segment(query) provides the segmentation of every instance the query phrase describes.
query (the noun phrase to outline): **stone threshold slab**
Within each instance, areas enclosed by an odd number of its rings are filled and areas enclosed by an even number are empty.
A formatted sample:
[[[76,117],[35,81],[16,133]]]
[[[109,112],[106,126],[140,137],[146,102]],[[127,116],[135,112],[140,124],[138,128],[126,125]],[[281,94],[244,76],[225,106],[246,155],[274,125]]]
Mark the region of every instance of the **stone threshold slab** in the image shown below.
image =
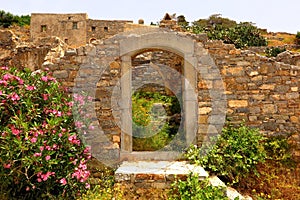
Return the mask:
[[[199,180],[203,180],[209,176],[207,172],[200,166],[195,166],[183,161],[129,161],[124,161],[116,171],[115,174],[115,178],[116,182],[124,182],[124,181],[132,183],[141,182],[145,181],[146,182],[155,182],[153,181],[161,182],[165,182],[174,181],[175,178],[180,178],[180,179],[185,177],[192,172],[198,174]]]

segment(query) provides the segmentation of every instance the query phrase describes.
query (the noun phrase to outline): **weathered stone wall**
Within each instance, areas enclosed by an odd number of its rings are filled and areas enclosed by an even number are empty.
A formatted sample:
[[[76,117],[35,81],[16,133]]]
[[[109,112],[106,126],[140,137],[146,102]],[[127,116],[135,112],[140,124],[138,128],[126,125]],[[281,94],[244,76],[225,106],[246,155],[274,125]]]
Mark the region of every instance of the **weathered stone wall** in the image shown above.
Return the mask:
[[[228,45],[224,44],[220,41],[210,41],[202,37],[187,34],[187,36],[181,35],[181,37],[191,38],[200,45],[204,47],[212,58],[216,65],[222,78],[222,82],[214,80],[212,76],[215,69],[208,68],[207,72],[204,70],[197,73],[198,115],[198,125],[201,127],[209,122],[209,118],[218,117],[212,110],[214,105],[212,101],[212,94],[209,89],[216,88],[221,88],[224,83],[225,88],[227,107],[227,118],[233,123],[237,124],[243,122],[252,127],[256,127],[265,133],[271,135],[278,134],[285,135],[294,134],[292,138],[292,142],[299,150],[300,142],[299,132],[300,126],[300,95],[299,91],[300,85],[299,81],[300,71],[300,67],[278,62],[272,59],[258,55],[251,51],[235,49],[233,45]],[[118,152],[122,143],[121,138],[120,120],[121,110],[116,110],[113,105],[120,104],[120,96],[112,95],[114,89],[120,90],[119,80],[123,73],[121,69],[122,63],[126,61],[120,58],[120,39],[126,39],[126,36],[119,36],[100,42],[94,45],[90,44],[71,51],[65,51],[64,55],[54,55],[51,63],[48,58],[42,67],[48,67],[53,73],[65,86],[74,87],[74,79],[78,89],[78,84],[87,86],[91,88],[96,87],[95,95],[95,107],[96,113],[94,119],[98,121],[104,134],[110,140],[108,140],[99,135],[88,138],[88,140],[101,143],[102,150],[109,152],[115,152],[111,156]],[[15,43],[10,41],[3,42],[1,49],[10,49],[9,45],[15,45]],[[158,56],[155,58],[163,63],[169,62],[163,57]],[[198,139],[199,145],[203,140],[202,135],[198,135]],[[23,49],[24,53],[32,51],[29,47],[28,49]],[[100,150],[93,153],[103,154]],[[159,34],[168,33],[165,30]]]
[[[208,41],[205,46],[213,57],[221,72],[226,89],[228,106],[228,117],[235,123],[239,123],[245,120],[247,124],[260,129],[271,134],[275,133],[280,134],[297,133],[300,127],[299,121],[300,111],[299,89],[300,85],[299,79],[300,67],[277,62],[249,51],[236,50],[232,45],[225,45],[220,42],[212,42]]]
[[[181,95],[182,91],[183,62],[183,58],[169,51],[157,50],[154,49],[150,50],[150,49],[145,52],[138,55],[132,58],[132,88],[136,89],[142,86],[145,91],[157,91],[169,95]],[[149,85],[146,87],[144,86]]]
[[[35,41],[39,38],[43,37],[56,36],[62,39],[63,41],[71,46],[78,46],[86,44],[86,38],[87,34],[86,31],[87,18],[87,14],[50,14],[33,13],[31,16],[31,25],[30,23],[31,31],[31,41]]]
[[[122,32],[124,32],[127,23],[133,23],[133,21],[123,20],[97,20],[89,19],[87,22],[87,30],[86,28],[87,36],[86,41],[89,42],[90,42],[97,39],[102,39],[110,37]]]
[[[201,42],[208,51],[211,56],[218,67],[222,77],[226,92],[227,104],[227,118],[233,123],[238,124],[243,122],[252,127],[256,127],[267,134],[271,135],[276,134],[288,135],[289,134],[295,134],[294,140],[297,144],[300,126],[299,120],[300,112],[300,108],[299,89],[300,85],[299,80],[300,67],[277,62],[275,60],[260,56],[251,51],[235,49],[233,45],[228,45],[224,44],[220,41],[212,41],[202,40]],[[120,146],[120,129],[117,128],[111,110],[111,106],[109,98],[112,94],[112,88],[116,86],[116,79],[119,79],[121,74],[119,57],[115,57],[116,62],[106,69],[102,76],[101,80],[98,84],[96,99],[98,100],[97,109],[97,113],[102,113],[97,116],[107,134],[111,134],[111,141],[113,141],[116,149]],[[220,82],[204,80],[204,76],[211,75],[198,73],[198,94],[199,118],[198,120],[199,126],[207,124],[209,118],[212,114],[212,98],[209,89],[221,87]],[[89,55],[94,52],[99,55],[109,49],[113,50],[113,46],[117,47],[114,40],[113,44],[103,44],[93,47],[90,45],[84,48],[84,55]],[[59,69],[55,74],[64,73],[69,86],[72,81],[69,74],[76,72],[61,65]],[[82,50],[78,49],[78,54],[65,60],[77,60],[80,65],[88,58],[84,56],[79,56]],[[199,134],[198,141],[200,144],[203,140]],[[93,69],[88,73],[93,73]]]
[[[60,52],[65,50],[65,46],[62,41],[58,38],[54,37],[50,37],[44,38],[37,40],[40,45],[36,45],[29,43],[25,43],[18,38],[12,31],[1,30],[0,33],[0,65],[5,66],[13,66],[18,68],[22,68],[26,67],[32,70],[38,69],[42,66],[45,61],[53,59],[62,55],[56,55]],[[49,54],[55,54],[52,58],[47,55]]]

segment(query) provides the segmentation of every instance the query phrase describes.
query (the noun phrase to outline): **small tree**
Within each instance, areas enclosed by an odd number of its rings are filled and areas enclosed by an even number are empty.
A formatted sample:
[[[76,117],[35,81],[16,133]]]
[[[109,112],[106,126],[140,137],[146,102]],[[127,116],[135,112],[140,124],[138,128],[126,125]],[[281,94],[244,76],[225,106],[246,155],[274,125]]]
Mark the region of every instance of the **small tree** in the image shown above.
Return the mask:
[[[296,44],[300,45],[300,32],[298,31],[296,35]]]

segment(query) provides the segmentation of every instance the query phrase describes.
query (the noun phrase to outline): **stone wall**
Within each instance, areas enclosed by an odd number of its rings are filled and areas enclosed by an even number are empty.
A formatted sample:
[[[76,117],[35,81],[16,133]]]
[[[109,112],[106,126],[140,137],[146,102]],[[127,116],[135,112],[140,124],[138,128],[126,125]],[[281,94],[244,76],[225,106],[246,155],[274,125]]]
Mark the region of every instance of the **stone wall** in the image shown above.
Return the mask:
[[[248,125],[255,127],[270,134],[279,134],[298,133],[300,126],[299,122],[300,112],[300,106],[299,91],[300,83],[299,79],[300,67],[277,62],[273,60],[256,54],[250,51],[243,51],[235,49],[232,45],[225,45],[220,42],[214,42],[208,41],[205,46],[214,58],[216,63],[220,70],[225,84],[228,107],[227,117],[234,123],[241,123],[244,119]]]
[[[249,126],[258,128],[267,135],[292,135],[292,142],[298,150],[300,145],[299,131],[300,127],[300,97],[299,93],[300,83],[299,79],[300,73],[300,66],[285,64],[259,55],[249,50],[238,50],[232,45],[224,44],[220,41],[209,41],[206,37],[187,34],[179,34],[183,38],[192,39],[199,50],[200,54],[209,53],[213,61],[216,65],[218,70],[209,66],[204,70],[197,72],[198,123],[199,129],[197,139],[199,144],[203,142],[202,129],[209,123],[209,119],[213,118],[218,121],[218,111],[213,110],[218,102],[213,102],[211,89],[225,88],[227,109],[226,116],[232,123],[237,124],[244,122]],[[114,108],[115,105],[122,105],[121,98],[113,90],[121,90],[119,79],[124,75],[122,68],[129,58],[120,58],[120,41],[132,37],[124,34],[102,41],[64,52],[64,54],[47,54],[43,67],[48,67],[53,73],[65,86],[72,87],[80,85],[89,88],[97,87],[95,92],[89,91],[95,98],[95,124],[100,126],[103,133],[87,138],[92,142],[101,144],[101,150],[97,149],[93,154],[102,156],[103,151],[108,152],[107,156],[110,158],[117,155],[122,145],[120,127],[122,111]],[[10,40],[3,42],[1,48],[9,50],[15,43]],[[213,73],[219,73],[222,78],[222,82],[213,78]],[[163,57],[157,56],[156,59],[166,64],[167,60]],[[176,34],[162,29],[158,34]],[[23,49],[24,52],[31,52],[33,48]],[[196,62],[201,66],[201,59]],[[136,54],[130,58],[135,58]],[[298,156],[300,151],[297,151]]]
[[[0,65],[5,66],[13,66],[18,68],[22,68],[26,67],[32,70],[37,70],[42,66],[45,61],[50,61],[58,57],[63,56],[63,53],[61,54],[66,48],[65,44],[57,37],[51,37],[41,38],[36,40],[38,45],[21,41],[12,31],[0,30]],[[48,57],[51,53],[53,56]]]
[[[220,72],[224,84],[227,101],[227,117],[232,123],[237,124],[244,122],[249,126],[258,128],[263,132],[269,135],[285,135],[294,134],[293,144],[299,144],[300,114],[299,84],[300,67],[277,62],[275,60],[258,55],[251,51],[235,49],[233,45],[224,44],[220,41],[210,41],[203,39],[197,42],[202,43],[212,57]],[[98,102],[96,105],[97,113],[102,113],[97,116],[101,122],[103,129],[110,137],[114,144],[113,148],[117,149],[121,146],[120,135],[121,130],[117,126],[111,110],[111,106],[109,98],[112,94],[112,88],[116,86],[116,79],[120,79],[121,73],[120,68],[121,62],[119,57],[113,57],[116,61],[111,64],[103,74],[101,80],[98,84],[96,98]],[[199,126],[207,124],[212,114],[212,98],[209,89],[221,87],[220,82],[204,80],[209,74],[204,74],[198,73],[198,78],[197,89],[198,87]],[[60,66],[58,71],[57,68],[55,74],[65,74],[65,77],[60,77],[62,81],[66,80],[67,85],[71,86],[72,80],[70,74],[75,74],[78,66],[87,61],[87,57],[82,55],[99,54],[104,53],[108,49],[113,50],[116,41],[109,41],[113,44],[102,44],[95,47],[90,45],[77,50],[77,54],[71,58],[67,58],[63,63],[71,60],[75,60],[79,61],[74,69],[68,67]],[[203,140],[202,135],[198,135],[198,139],[199,145]],[[93,69],[89,69],[89,73],[93,74]],[[191,36],[197,40],[198,36]],[[84,54],[79,52],[85,52]]]
[[[31,31],[31,41],[35,41],[39,38],[43,37],[56,36],[62,39],[63,41],[71,46],[78,46],[86,44],[86,40],[87,32],[86,34],[87,18],[87,14],[50,14],[33,13],[31,16],[31,25],[30,23]]]
[[[97,20],[89,19],[87,22],[87,28],[86,33],[87,31],[87,36],[86,41],[89,42],[90,42],[97,39],[102,39],[110,37],[122,32],[124,32],[127,23],[133,23],[133,21],[123,20]]]

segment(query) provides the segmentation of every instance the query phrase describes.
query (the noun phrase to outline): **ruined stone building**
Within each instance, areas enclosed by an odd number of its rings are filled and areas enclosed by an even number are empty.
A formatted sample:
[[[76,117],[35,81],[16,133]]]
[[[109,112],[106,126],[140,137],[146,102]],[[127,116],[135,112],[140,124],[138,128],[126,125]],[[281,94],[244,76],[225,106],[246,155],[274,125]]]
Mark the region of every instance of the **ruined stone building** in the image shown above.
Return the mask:
[[[200,145],[207,141],[209,137],[220,133],[226,119],[230,119],[232,123],[239,124],[243,122],[248,126],[257,128],[268,135],[291,135],[291,141],[295,149],[294,154],[300,157],[300,78],[299,54],[283,55],[276,58],[268,58],[249,50],[236,49],[234,45],[208,39],[206,34],[193,34],[185,32],[176,31],[176,24],[168,14],[161,22],[159,26],[136,29],[145,25],[135,24],[130,21],[116,21],[94,20],[88,19],[87,14],[32,14],[31,29],[31,39],[37,43],[24,44],[11,30],[0,30],[0,66],[29,67],[34,70],[47,68],[64,86],[91,94],[95,99],[92,115],[96,129],[88,133],[87,142],[98,148],[92,149],[94,157],[100,156],[101,161],[116,161],[123,160],[169,158],[178,151],[179,143],[188,144],[192,141]],[[154,84],[158,84],[172,90],[182,102],[182,130],[167,148],[168,151],[136,152],[134,148],[132,127],[131,96],[132,88]],[[168,72],[163,72],[162,63],[168,67]],[[90,42],[94,40],[101,39],[101,42]]]
[[[87,13],[65,14],[59,14],[37,13],[32,13],[31,16],[31,40],[35,42],[38,38],[42,38],[52,36],[57,36],[67,44],[74,47],[83,45],[97,39],[103,39],[117,34],[124,31],[126,29],[126,25],[129,24],[128,26],[133,23],[133,21],[127,20],[97,20],[89,19]]]

